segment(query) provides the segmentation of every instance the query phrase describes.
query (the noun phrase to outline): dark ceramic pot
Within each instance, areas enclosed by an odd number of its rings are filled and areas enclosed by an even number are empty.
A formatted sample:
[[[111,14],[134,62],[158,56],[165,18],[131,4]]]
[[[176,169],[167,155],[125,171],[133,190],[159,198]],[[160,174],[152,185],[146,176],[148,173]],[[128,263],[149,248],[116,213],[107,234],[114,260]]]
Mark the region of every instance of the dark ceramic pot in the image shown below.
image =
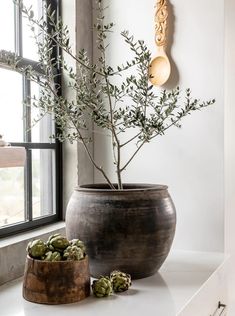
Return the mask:
[[[154,274],[159,269],[169,253],[175,233],[176,217],[175,207],[166,186],[160,185],[130,184],[124,185],[124,190],[111,190],[106,184],[96,184],[92,185],[84,185],[76,188],[69,202],[66,215],[66,231],[68,239],[80,238],[85,243],[89,257],[91,275],[95,277],[102,275],[108,275],[113,270],[117,269],[131,274],[133,279],[143,278]]]

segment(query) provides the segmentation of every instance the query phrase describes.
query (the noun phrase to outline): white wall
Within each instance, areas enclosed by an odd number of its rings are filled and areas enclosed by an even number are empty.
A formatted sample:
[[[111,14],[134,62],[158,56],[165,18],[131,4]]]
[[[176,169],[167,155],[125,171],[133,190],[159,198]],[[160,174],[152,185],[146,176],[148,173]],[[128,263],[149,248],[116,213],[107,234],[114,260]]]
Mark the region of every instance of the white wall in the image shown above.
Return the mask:
[[[225,251],[235,255],[235,231],[234,227],[235,219],[235,103],[234,99],[235,77],[235,44],[234,40],[235,20],[235,4],[234,0],[225,0],[225,17],[226,15],[225,24],[225,233]]]
[[[171,62],[173,66],[173,74],[165,88],[171,88],[179,84],[183,89],[188,87],[192,89],[194,96],[203,99],[216,98],[216,105],[184,119],[182,130],[174,129],[170,130],[167,135],[154,141],[140,153],[123,177],[126,182],[164,183],[169,185],[169,190],[174,200],[177,209],[178,217],[177,229],[174,247],[187,249],[219,251],[223,251],[223,227],[224,223],[223,210],[224,192],[223,188],[224,180],[223,141],[224,129],[223,117],[224,109],[223,105],[224,55],[224,0],[171,0],[170,13],[170,32],[174,31],[174,38],[170,37],[170,47],[167,52],[171,54]],[[154,35],[153,16],[155,0],[111,0],[108,12],[109,18],[116,23],[116,31],[111,38],[111,48],[109,54],[109,60],[113,64],[125,61],[130,55],[118,34],[122,29],[127,29],[139,39],[143,39],[154,53]],[[104,163],[112,175],[110,160],[104,154],[107,145],[101,141],[101,137],[96,136],[95,149],[95,158]],[[100,176],[96,173],[95,180],[100,181]],[[130,152],[126,151],[125,156],[129,156]]]
[[[72,145],[68,142],[64,142],[63,145],[63,211],[65,212],[67,204],[75,186],[76,186],[78,182],[77,171],[77,145],[75,144]],[[75,6],[75,0],[65,1],[67,0],[62,0],[62,9],[63,19],[64,23],[68,26],[70,30],[70,34],[71,42],[74,43],[73,50],[75,50],[76,42],[75,25],[76,21]],[[71,90],[67,88],[67,84],[68,78],[64,72],[63,81],[63,92],[65,96],[70,99],[74,96],[71,94]],[[74,61],[67,56],[64,56],[70,64],[74,66]]]
[[[82,0],[62,0],[62,7],[63,21],[69,27],[73,53],[83,48],[88,52],[91,59],[92,57],[92,0],[86,0],[86,3]],[[88,159],[83,147],[80,143],[75,143],[72,145],[65,141],[63,144],[63,210],[65,211],[71,195],[74,189],[78,184],[93,183],[94,180],[93,167]],[[69,81],[68,74],[64,73],[63,80],[63,93],[68,99],[76,98],[76,94],[71,93],[71,89],[67,87],[68,81]],[[73,59],[66,55],[64,56],[71,67],[76,68],[76,64]],[[92,131],[92,124],[89,125],[91,132],[87,134],[91,137]],[[90,148],[91,154],[93,151],[93,146],[91,143]]]

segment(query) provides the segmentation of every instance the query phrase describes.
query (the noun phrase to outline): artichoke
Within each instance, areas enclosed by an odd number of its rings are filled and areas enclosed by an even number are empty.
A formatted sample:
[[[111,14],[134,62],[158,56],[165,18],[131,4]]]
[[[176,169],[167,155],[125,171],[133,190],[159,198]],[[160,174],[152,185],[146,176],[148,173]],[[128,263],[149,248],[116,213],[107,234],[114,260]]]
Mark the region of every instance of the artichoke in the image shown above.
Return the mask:
[[[127,290],[128,290],[131,285],[131,277],[130,275],[120,271],[114,271],[110,273],[110,278],[112,285],[114,293],[115,292],[123,292]]]
[[[69,261],[76,260],[80,260],[84,258],[84,253],[82,249],[76,246],[69,246],[64,250],[63,257],[63,258]]]
[[[39,239],[29,242],[26,249],[30,257],[35,258],[40,258],[44,256],[47,251],[47,246],[42,240]]]
[[[109,277],[101,277],[97,280],[93,281],[92,287],[93,293],[96,297],[100,298],[102,297],[106,297],[112,294],[112,285],[110,280]]]
[[[55,233],[57,234],[54,234],[50,236],[49,237],[47,243],[51,243],[49,242],[56,237],[61,236],[61,234],[59,233]]]
[[[81,248],[84,253],[86,252],[86,249],[84,244],[83,241],[82,241],[78,239],[74,239],[70,241],[70,245],[72,246],[76,246],[80,248]]]
[[[47,247],[48,245],[49,250],[54,251],[63,252],[65,248],[67,248],[69,246],[69,242],[67,238],[59,234],[55,234],[55,235],[50,236],[47,242]]]
[[[60,261],[62,260],[62,256],[61,256],[60,252],[55,251],[55,252],[50,251],[46,253],[43,259],[45,261]]]

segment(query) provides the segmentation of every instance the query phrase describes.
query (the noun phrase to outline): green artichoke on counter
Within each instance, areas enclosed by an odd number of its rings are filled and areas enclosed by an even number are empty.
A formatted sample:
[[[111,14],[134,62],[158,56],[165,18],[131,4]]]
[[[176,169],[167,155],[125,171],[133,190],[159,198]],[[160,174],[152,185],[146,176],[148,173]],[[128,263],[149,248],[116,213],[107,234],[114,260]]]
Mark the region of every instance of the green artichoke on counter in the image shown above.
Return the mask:
[[[52,261],[52,262],[56,261],[60,261],[62,260],[62,256],[61,256],[60,252],[54,251],[55,252],[49,251],[48,251],[43,258],[43,261]]]
[[[48,249],[47,250],[47,245],[40,239],[36,239],[38,240],[34,240],[30,242],[29,242],[26,249],[30,257],[38,259],[44,256]]]
[[[112,272],[111,271],[110,278],[112,285],[114,293],[115,292],[123,292],[127,290],[128,290],[131,285],[131,276],[128,274],[117,270]]]
[[[94,295],[99,298],[104,297],[106,297],[112,294],[112,285],[110,280],[109,277],[101,277],[97,280],[94,280],[92,284],[92,288],[93,292]]]
[[[65,248],[67,248],[69,245],[70,244],[68,239],[65,237],[59,234],[55,234],[51,236],[50,236],[47,242],[47,245],[50,251],[52,251],[63,252]]]
[[[63,257],[66,260],[71,261],[75,260],[73,261],[78,261],[84,258],[85,254],[84,254],[83,250],[75,245],[73,246],[69,246],[64,250]]]

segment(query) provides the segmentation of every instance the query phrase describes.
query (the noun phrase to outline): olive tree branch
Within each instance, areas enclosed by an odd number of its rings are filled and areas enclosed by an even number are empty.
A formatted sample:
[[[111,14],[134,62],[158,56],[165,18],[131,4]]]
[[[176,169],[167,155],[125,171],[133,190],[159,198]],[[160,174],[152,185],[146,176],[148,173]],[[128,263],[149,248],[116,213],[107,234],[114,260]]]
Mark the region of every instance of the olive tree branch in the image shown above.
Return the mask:
[[[59,40],[57,40],[57,35],[61,33],[62,30],[63,32],[63,28],[61,29],[57,32],[50,33],[48,32],[46,24],[41,24],[39,20],[34,19],[34,14],[32,10],[31,11],[31,7],[28,9],[23,5],[21,0],[14,0],[17,5],[20,5],[22,12],[29,21],[35,25],[39,27],[40,30],[47,34],[48,37],[65,52],[74,60],[85,68],[89,70],[91,70],[95,72],[100,76],[104,76],[104,74],[100,72],[95,70],[94,67],[91,67],[84,63],[72,53],[70,48],[67,43],[63,43]],[[54,21],[53,16],[52,14],[51,16],[48,8],[45,4],[46,13],[47,11],[47,16],[50,20],[51,24],[56,28],[58,27]],[[59,22],[62,24],[62,21]]]
[[[111,95],[110,90],[110,84],[109,77],[113,73],[107,68],[106,63],[106,50],[107,46],[105,46],[104,41],[105,38],[106,40],[106,34],[112,26],[111,24],[109,27],[104,27],[104,23],[103,10],[99,1],[98,3],[98,9],[99,13],[98,20],[100,23],[98,27],[97,26],[98,34],[98,49],[100,50],[102,57],[102,62],[104,70],[104,78],[106,86],[106,90],[108,101],[109,107],[109,111],[111,127],[112,143],[112,147],[114,159],[114,161],[116,165],[116,169],[118,184],[118,189],[123,189],[120,170],[121,157],[120,146],[120,142],[118,138],[114,124],[113,113],[113,107]],[[117,154],[116,156],[116,152],[117,150]]]
[[[145,139],[137,149],[126,163],[120,170],[120,172],[124,171],[126,168],[131,162],[137,154],[139,151],[147,141]]]

